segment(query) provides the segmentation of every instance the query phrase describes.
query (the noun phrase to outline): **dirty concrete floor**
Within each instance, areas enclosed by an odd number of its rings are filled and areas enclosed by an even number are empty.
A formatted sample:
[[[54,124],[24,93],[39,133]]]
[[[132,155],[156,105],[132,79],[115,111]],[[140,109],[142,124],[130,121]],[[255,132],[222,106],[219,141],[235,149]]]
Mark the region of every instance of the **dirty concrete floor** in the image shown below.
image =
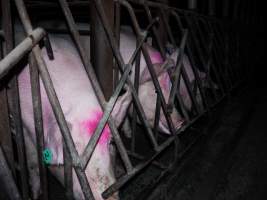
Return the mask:
[[[172,176],[169,176],[163,184],[167,189],[163,195],[155,190],[149,199],[158,199],[157,197],[161,196],[160,199],[171,200],[258,200],[263,200],[267,198],[267,127],[266,129],[267,97],[267,88],[262,85],[254,85],[248,88],[240,97],[232,99],[231,105],[226,106],[221,118],[220,122],[215,131],[209,137],[196,147],[195,152],[191,159],[177,175],[174,171]]]

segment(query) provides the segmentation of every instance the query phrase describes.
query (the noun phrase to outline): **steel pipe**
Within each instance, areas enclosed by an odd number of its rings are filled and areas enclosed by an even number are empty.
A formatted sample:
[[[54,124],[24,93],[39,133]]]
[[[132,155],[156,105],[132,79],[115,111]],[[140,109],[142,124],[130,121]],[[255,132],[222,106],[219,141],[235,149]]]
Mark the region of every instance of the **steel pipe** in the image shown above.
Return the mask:
[[[22,200],[21,196],[20,195],[19,191],[16,185],[16,183],[12,175],[12,173],[10,170],[3,152],[1,145],[0,146],[0,180],[1,180],[3,185],[6,190],[7,194],[8,195],[10,199],[15,200]]]
[[[41,28],[37,28],[29,34],[29,36],[24,40],[14,49],[0,62],[0,79],[8,73],[14,66],[14,65],[18,63],[22,57],[32,49],[45,35],[45,31]]]

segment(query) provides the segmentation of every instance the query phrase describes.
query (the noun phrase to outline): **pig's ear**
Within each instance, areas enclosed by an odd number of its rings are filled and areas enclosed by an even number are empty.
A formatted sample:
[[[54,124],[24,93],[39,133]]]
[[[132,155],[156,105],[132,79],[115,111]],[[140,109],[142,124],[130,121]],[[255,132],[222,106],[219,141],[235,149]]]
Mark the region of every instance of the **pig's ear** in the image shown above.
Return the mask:
[[[119,127],[123,121],[126,115],[128,109],[132,101],[132,95],[128,87],[126,91],[122,96],[121,95],[118,99],[116,103],[112,112],[112,116],[115,121],[116,126]]]
[[[170,58],[168,58],[162,63],[157,63],[153,64],[154,69],[157,76],[158,76],[162,73],[167,71],[166,70],[174,67],[175,65],[174,60]],[[140,84],[141,84],[147,81],[151,80],[151,76],[150,73],[148,69],[148,67],[146,67],[143,71],[140,77]]]

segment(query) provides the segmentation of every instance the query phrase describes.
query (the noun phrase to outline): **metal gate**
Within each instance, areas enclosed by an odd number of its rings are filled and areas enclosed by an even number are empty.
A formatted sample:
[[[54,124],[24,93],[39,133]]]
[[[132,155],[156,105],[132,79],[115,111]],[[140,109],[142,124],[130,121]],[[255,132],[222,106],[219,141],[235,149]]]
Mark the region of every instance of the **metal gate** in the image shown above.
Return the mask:
[[[3,41],[3,58],[0,63],[0,70],[1,88],[4,87],[1,96],[8,109],[0,111],[6,115],[0,120],[10,120],[5,129],[10,131],[1,142],[0,160],[5,160],[2,154],[2,148],[12,169],[5,167],[8,175],[6,181],[10,183],[9,194],[15,199],[29,199],[28,191],[26,163],[22,125],[20,113],[17,82],[14,67],[25,54],[30,52],[29,61],[31,72],[31,77],[35,127],[37,139],[37,145],[42,192],[42,199],[48,199],[47,190],[46,167],[42,161],[42,153],[44,149],[44,143],[41,101],[38,81],[40,75],[65,142],[64,149],[64,169],[66,193],[68,197],[72,198],[72,168],[74,168],[80,183],[85,199],[94,199],[84,171],[92,155],[106,123],[109,125],[115,145],[127,171],[101,195],[107,198],[136,176],[140,175],[143,169],[150,165],[169,146],[173,143],[178,150],[181,143],[178,135],[194,124],[194,122],[207,113],[212,112],[212,108],[216,105],[246,78],[246,68],[240,66],[238,61],[241,55],[240,50],[239,32],[235,24],[225,23],[215,18],[202,15],[189,11],[176,9],[163,4],[150,1],[116,0],[115,5],[117,10],[115,31],[118,35],[120,28],[120,12],[123,8],[129,15],[138,41],[136,49],[129,62],[125,63],[119,50],[118,39],[114,37],[105,12],[101,0],[94,0],[90,6],[95,6],[106,34],[119,70],[121,75],[110,99],[106,101],[89,59],[82,46],[79,32],[75,27],[75,22],[66,0],[58,0],[89,78],[104,114],[83,153],[79,156],[76,149],[55,91],[45,63],[40,53],[40,49],[37,43],[47,37],[44,29],[40,28],[33,28],[23,0],[15,0],[15,4],[24,28],[28,36],[17,47],[13,48],[10,4],[10,0],[2,0],[2,30],[0,36]],[[169,73],[172,85],[169,101],[165,101],[162,91],[147,48],[144,44],[149,33],[153,34],[155,43],[164,59],[166,58],[166,50],[154,26],[160,21],[162,22],[168,37],[168,41],[176,48],[180,48],[174,74]],[[132,120],[132,133],[130,146],[125,146],[113,119],[110,115],[122,89],[126,83],[132,94],[134,105]],[[157,94],[156,113],[154,127],[150,127],[138,96],[140,61],[141,51],[144,57]],[[153,153],[147,158],[137,155],[135,149],[139,147],[135,143],[135,137],[137,118],[139,118],[152,145]],[[195,85],[199,90],[204,106],[204,111],[200,108],[182,62],[185,52],[188,56],[196,81]],[[157,137],[160,113],[160,109],[162,109],[171,133],[164,141],[159,141]],[[179,84],[182,77],[185,81],[187,90],[193,104],[193,114],[189,114],[179,93]],[[179,103],[185,122],[181,129],[176,130],[170,116],[173,110],[178,108],[175,102]],[[137,3],[146,14],[148,23],[145,30],[141,30],[133,7]],[[197,72],[199,68],[207,74],[207,80],[212,94],[209,98],[204,90]],[[169,165],[161,170],[168,171],[184,149],[173,151],[174,159]],[[135,62],[135,81],[131,82],[129,75]],[[141,161],[136,165],[132,165],[131,156],[139,157]],[[20,184],[21,194],[17,191],[13,175]],[[152,9],[158,9],[160,16],[153,16]],[[216,81],[217,87],[211,81]],[[8,84],[1,84],[8,80]]]

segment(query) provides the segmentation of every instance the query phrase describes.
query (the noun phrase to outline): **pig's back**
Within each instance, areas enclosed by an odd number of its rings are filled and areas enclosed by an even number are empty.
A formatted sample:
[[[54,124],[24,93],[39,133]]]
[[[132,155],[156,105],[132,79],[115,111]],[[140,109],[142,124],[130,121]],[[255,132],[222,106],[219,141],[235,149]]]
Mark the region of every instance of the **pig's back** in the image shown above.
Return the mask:
[[[70,40],[66,37],[57,37],[52,35],[50,37],[55,59],[50,61],[43,47],[42,51],[43,57],[45,61],[54,86],[56,92],[66,118],[66,119],[76,117],[80,114],[82,118],[84,109],[89,110],[94,108],[99,105],[94,94],[90,83],[77,52]],[[29,67],[27,65],[18,77],[19,85],[20,97],[21,111],[24,124],[29,130],[30,132],[34,133],[33,113],[29,71]],[[43,85],[41,80],[40,82],[43,114],[44,130],[46,136],[51,127],[55,125],[56,121]]]

